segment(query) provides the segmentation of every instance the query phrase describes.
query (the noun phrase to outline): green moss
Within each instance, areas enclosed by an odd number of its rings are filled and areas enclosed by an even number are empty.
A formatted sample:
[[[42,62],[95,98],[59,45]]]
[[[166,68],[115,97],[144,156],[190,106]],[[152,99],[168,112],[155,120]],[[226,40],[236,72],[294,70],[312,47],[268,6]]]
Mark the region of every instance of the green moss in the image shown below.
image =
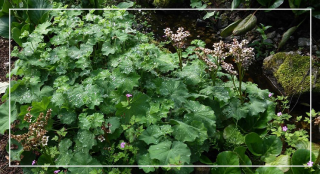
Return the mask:
[[[271,64],[276,65],[279,60],[283,61],[283,62],[279,67],[277,71],[275,71],[274,75],[277,79],[284,89],[287,95],[291,95],[299,93],[308,92],[310,89],[310,77],[309,75],[305,78],[303,82],[302,81],[304,77],[310,68],[310,57],[306,56],[302,56],[298,54],[293,54],[279,53],[274,56],[276,57],[272,59],[272,61],[267,62],[270,64],[268,67],[272,66]],[[313,75],[312,78],[314,78]]]
[[[278,68],[286,58],[287,54],[283,52],[279,52],[281,53],[278,53],[272,56],[274,57],[268,61],[264,62],[264,66],[268,68],[275,68],[279,69]]]

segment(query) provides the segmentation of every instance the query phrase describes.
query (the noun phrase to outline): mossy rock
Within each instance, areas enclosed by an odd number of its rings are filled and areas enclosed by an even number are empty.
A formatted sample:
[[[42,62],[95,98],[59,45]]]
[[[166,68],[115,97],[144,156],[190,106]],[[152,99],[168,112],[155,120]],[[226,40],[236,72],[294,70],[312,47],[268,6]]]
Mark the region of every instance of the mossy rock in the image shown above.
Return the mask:
[[[310,66],[310,56],[302,56],[296,53],[290,52],[288,53],[282,52],[270,56],[265,59],[263,63],[263,68],[266,75],[270,75],[274,76],[278,84],[282,86],[285,94],[289,96],[301,93],[310,92],[310,72],[309,74]],[[320,92],[320,84],[319,80],[316,80],[317,75],[315,74],[318,72],[313,70],[312,74],[313,88],[313,92]]]

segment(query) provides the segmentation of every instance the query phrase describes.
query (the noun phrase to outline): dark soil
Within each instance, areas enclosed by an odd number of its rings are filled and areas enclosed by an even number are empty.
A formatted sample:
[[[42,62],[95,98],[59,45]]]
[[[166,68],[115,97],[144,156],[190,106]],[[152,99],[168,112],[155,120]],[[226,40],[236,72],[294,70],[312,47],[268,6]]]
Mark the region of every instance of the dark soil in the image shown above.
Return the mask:
[[[18,174],[23,173],[22,168],[13,167],[9,167],[9,156],[6,150],[6,147],[8,143],[8,135],[1,135],[0,133],[0,173],[3,174]],[[9,40],[4,38],[0,37],[0,82],[6,82],[10,80],[6,77],[6,75],[9,71]],[[0,94],[0,106],[2,103],[1,98],[3,94]],[[12,165],[19,165],[19,164],[13,162]],[[13,65],[14,61],[13,62],[12,60],[11,65]]]
[[[8,81],[8,78],[6,78],[6,74],[8,73],[9,67],[9,63],[8,65],[9,59],[9,40],[4,38],[0,37],[0,82],[3,82]]]
[[[8,143],[8,135],[1,135],[0,133],[0,173],[3,174],[21,174],[23,173],[22,168],[14,167],[9,167],[9,155],[6,150],[6,147]],[[19,163],[15,162],[10,163],[13,165],[19,165]]]

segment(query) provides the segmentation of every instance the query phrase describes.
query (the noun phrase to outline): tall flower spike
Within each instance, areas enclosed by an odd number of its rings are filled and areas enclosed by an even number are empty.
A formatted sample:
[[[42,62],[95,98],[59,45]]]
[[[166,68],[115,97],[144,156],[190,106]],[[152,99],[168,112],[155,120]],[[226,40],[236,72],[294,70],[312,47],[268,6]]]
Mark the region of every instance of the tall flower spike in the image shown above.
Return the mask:
[[[254,55],[253,48],[249,47],[248,49],[246,46],[248,43],[248,41],[246,40],[242,40],[240,44],[237,40],[238,39],[233,39],[233,43],[232,43],[229,51],[231,55],[235,58],[235,62],[237,63],[241,63],[241,64],[245,71],[246,70],[247,70],[251,64],[252,64],[254,59]]]
[[[186,37],[190,36],[190,35],[189,31],[184,31],[184,28],[183,27],[179,27],[176,34],[173,34],[173,33],[170,28],[166,28],[164,31],[166,37],[168,37],[172,42],[173,40],[173,45],[178,48],[179,48],[179,49],[184,47],[185,45],[185,43]]]

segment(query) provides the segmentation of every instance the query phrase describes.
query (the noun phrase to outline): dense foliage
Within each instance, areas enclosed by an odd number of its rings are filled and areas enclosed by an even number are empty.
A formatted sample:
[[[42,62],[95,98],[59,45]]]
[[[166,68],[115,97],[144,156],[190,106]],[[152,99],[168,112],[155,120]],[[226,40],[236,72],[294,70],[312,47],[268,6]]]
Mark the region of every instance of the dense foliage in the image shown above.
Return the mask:
[[[179,48],[180,53],[174,54],[151,42],[152,34],[144,34],[134,29],[133,15],[124,10],[89,11],[67,10],[49,12],[53,19],[38,25],[22,44],[22,50],[15,49],[11,54],[18,57],[11,75],[18,76],[19,80],[11,82],[11,111],[8,110],[9,90],[1,99],[7,102],[0,106],[1,135],[8,129],[8,113],[11,112],[11,121],[13,125],[11,143],[18,147],[11,150],[11,160],[16,160],[25,165],[138,165],[188,165],[197,163],[224,165],[300,165],[311,164],[307,133],[286,122],[291,116],[283,113],[287,103],[285,98],[274,98],[269,91],[259,89],[255,83],[238,81],[236,74],[228,74],[228,69],[218,65],[214,82],[207,65],[196,52],[196,48],[205,47],[205,43],[199,40],[193,41],[194,46]],[[249,173],[277,173],[291,172],[295,174],[311,172],[312,168],[259,168],[255,171],[251,168],[211,168],[212,173],[228,173],[232,174]],[[136,169],[122,168],[66,168],[71,173],[128,173]],[[191,173],[194,168],[156,167],[142,167],[140,172],[153,172],[168,171],[172,173]],[[24,173],[51,173],[58,170],[53,168],[25,168]],[[276,100],[284,102],[281,107],[276,108]],[[207,56],[208,61],[214,61],[215,57]],[[240,70],[247,68],[240,64]],[[307,123],[311,120],[305,119]]]

